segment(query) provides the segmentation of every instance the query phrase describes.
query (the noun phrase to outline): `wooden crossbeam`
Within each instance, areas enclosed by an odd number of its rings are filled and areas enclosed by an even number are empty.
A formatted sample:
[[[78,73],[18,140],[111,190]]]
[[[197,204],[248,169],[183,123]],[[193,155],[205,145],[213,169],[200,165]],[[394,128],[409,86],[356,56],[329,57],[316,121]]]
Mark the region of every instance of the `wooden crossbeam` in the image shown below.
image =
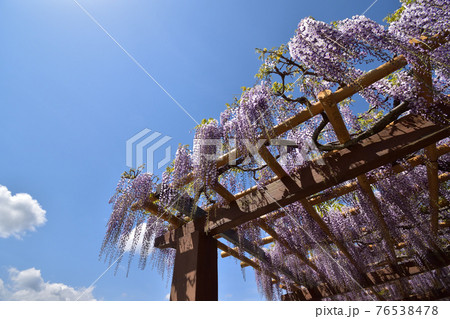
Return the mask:
[[[222,258],[225,258],[231,256],[230,254],[224,251],[220,254]],[[233,247],[235,248],[229,248],[231,249],[237,252],[238,252],[238,247]]]
[[[158,216],[163,220],[168,222],[175,227],[178,228],[184,224],[185,224],[185,221],[167,212],[162,212],[162,209],[152,202],[149,201],[144,204],[144,209],[149,212],[156,216]],[[255,262],[248,258],[238,253],[236,248],[232,248],[224,244],[217,240],[217,247],[222,250],[222,256],[223,258],[225,253],[228,256],[232,255],[234,257],[242,261],[245,265],[250,266],[260,271],[261,269],[259,265]],[[280,278],[274,274],[270,274],[272,278],[273,278],[279,282]],[[270,239],[274,240],[271,238],[266,240],[268,243]]]
[[[341,196],[349,193],[356,190],[358,184],[357,182],[353,182],[334,189],[330,192],[322,193],[308,198],[312,205],[316,205],[321,203]],[[397,164],[392,167],[392,172],[396,174],[405,171],[406,168],[412,168],[425,163],[426,158],[425,155],[418,155],[406,160],[407,165]],[[449,152],[450,152],[450,145],[446,144],[437,147],[437,155],[441,156]],[[377,176],[372,176],[368,178],[368,183],[372,184],[384,178],[382,174]]]
[[[339,187],[334,189],[333,191],[315,195],[309,198],[311,204],[315,205],[349,193],[357,189],[358,183],[354,182]],[[409,168],[417,166],[423,164],[427,158],[423,155],[419,155],[413,157],[406,160],[407,166]],[[238,199],[250,194],[259,188],[256,185],[234,195],[236,199]],[[441,156],[449,152],[450,152],[450,145],[446,144],[437,147],[438,156]],[[396,164],[391,168],[392,172],[397,174],[406,170],[405,166],[401,164]],[[374,176],[368,178],[369,183],[372,184],[379,180],[383,178],[382,176],[372,177]],[[272,183],[280,179],[277,175],[268,182]],[[219,205],[214,205],[206,209],[208,211],[212,210]]]
[[[149,212],[155,216],[159,217],[160,219],[165,221],[175,227],[179,227],[186,223],[185,222],[185,221],[168,212],[166,212],[160,207],[154,203],[150,201],[146,201],[142,206],[144,210]],[[132,210],[136,210],[139,208],[136,204],[132,209]]]
[[[274,238],[271,236],[267,236],[261,239],[261,245],[264,245],[274,242]]]
[[[207,227],[212,234],[219,234],[229,229],[273,211],[304,198],[356,177],[369,171],[392,162],[444,138],[450,134],[450,127],[436,124],[417,115],[408,115],[396,121],[393,125],[347,149],[340,150],[324,158],[325,165],[321,165],[318,161],[308,163],[297,170],[292,176],[292,180],[298,189],[294,194],[289,191],[290,186],[279,180],[273,182],[265,186],[263,190],[256,189],[249,194],[236,200],[233,205],[226,207],[214,207]]]

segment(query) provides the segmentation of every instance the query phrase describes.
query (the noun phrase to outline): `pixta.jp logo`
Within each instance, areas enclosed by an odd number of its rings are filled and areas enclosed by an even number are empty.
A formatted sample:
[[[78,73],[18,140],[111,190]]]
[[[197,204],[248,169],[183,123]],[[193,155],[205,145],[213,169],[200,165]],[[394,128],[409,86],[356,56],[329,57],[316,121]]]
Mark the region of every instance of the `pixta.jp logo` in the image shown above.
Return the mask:
[[[171,161],[171,145],[166,144],[173,138],[168,136],[162,136],[162,133],[156,132],[147,128],[136,134],[126,141],[126,165],[131,168],[137,168],[145,164],[146,171],[153,174],[155,169],[160,169]],[[163,157],[161,160],[157,161],[157,157]],[[159,150],[164,147],[166,147],[162,150]]]

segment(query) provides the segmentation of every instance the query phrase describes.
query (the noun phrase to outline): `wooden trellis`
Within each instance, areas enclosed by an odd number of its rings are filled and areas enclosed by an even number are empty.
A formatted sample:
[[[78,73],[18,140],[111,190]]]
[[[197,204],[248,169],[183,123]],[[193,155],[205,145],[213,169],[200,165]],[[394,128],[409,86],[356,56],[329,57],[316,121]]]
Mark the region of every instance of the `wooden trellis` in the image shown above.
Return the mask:
[[[424,155],[413,156],[407,160],[409,167],[426,164],[429,188],[430,226],[433,236],[438,236],[439,227],[449,227],[448,221],[439,221],[439,184],[450,179],[450,174],[446,173],[438,176],[437,159],[450,151],[450,145],[436,146],[436,142],[450,135],[450,126],[432,122],[417,115],[407,115],[395,121],[379,132],[351,146],[324,154],[320,161],[310,161],[289,175],[282,167],[266,146],[262,145],[258,152],[275,175],[263,189],[252,187],[235,195],[217,182],[213,189],[227,201],[226,205],[215,204],[204,210],[194,206],[192,198],[186,202],[186,197],[172,205],[181,213],[187,215],[194,211],[193,220],[188,222],[167,212],[150,201],[146,203],[145,209],[173,225],[173,229],[155,241],[155,248],[176,248],[176,254],[170,300],[217,300],[217,248],[222,250],[221,257],[233,256],[241,261],[241,267],[251,266],[259,271],[264,271],[265,253],[259,246],[276,241],[318,275],[324,283],[320,287],[306,286],[291,274],[287,268],[280,267],[277,272],[295,284],[290,288],[291,293],[284,296],[283,300],[318,300],[348,293],[345,289],[337,289],[308,257],[294,248],[273,229],[267,221],[286,216],[282,208],[295,202],[299,202],[328,238],[328,243],[333,243],[361,275],[358,284],[375,298],[383,299],[377,292],[377,285],[394,284],[406,298],[426,298],[435,299],[449,296],[450,292],[440,292],[425,296],[410,296],[403,286],[402,279],[429,271],[438,270],[450,264],[450,256],[437,247],[433,247],[440,259],[433,267],[424,268],[414,263],[401,263],[394,251],[406,244],[394,242],[383,216],[379,203],[370,185],[379,180],[382,176],[366,176],[368,172],[425,148]],[[374,215],[380,226],[379,230],[390,252],[380,266],[379,270],[368,273],[360,267],[346,247],[333,233],[313,206],[361,188],[369,199]],[[351,84],[332,92],[327,90],[318,94],[318,102],[285,121],[269,129],[266,135],[259,137],[267,140],[283,134],[316,115],[325,112],[341,144],[348,142],[350,137],[337,106],[340,102],[407,65],[405,56],[397,57],[360,77]],[[240,239],[233,228],[256,219],[259,227],[269,235],[256,244]],[[421,84],[421,97],[432,103],[430,71],[423,65],[414,65],[415,75]],[[426,42],[426,49],[431,50],[446,42],[446,36],[437,36],[430,38],[421,38],[420,43]],[[217,167],[222,169],[231,159],[245,155],[235,149],[217,159]],[[406,169],[402,164],[392,165],[391,171],[398,174]],[[434,105],[444,114],[450,115],[449,105]],[[273,282],[282,284],[283,278],[270,272]],[[237,247],[233,248],[221,242],[222,237]],[[238,251],[238,246],[253,257],[249,258]],[[187,184],[193,180],[193,175],[188,175],[183,183]],[[352,209],[346,214],[358,214],[358,209]],[[356,182],[341,185],[354,178]]]

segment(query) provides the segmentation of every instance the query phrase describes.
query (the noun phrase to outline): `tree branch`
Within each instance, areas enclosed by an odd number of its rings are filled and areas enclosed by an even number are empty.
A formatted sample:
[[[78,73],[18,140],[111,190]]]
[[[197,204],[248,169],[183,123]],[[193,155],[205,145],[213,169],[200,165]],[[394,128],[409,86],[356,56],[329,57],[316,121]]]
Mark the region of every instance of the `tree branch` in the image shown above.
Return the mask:
[[[388,124],[395,120],[403,113],[409,110],[409,102],[402,102],[397,106],[393,108],[390,112],[376,122],[373,127],[351,139],[343,144],[337,144],[329,143],[324,145],[319,143],[317,140],[324,127],[328,124],[329,120],[324,112],[321,113],[323,120],[316,129],[313,134],[312,139],[316,146],[320,151],[330,151],[343,149],[356,144],[356,143],[377,133],[384,129]]]

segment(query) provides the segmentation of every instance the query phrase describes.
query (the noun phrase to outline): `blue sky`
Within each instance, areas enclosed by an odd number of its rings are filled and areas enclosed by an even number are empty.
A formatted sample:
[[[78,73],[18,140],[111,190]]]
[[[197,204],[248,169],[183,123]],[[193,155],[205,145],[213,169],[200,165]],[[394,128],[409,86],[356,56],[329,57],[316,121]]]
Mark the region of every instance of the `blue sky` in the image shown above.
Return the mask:
[[[194,121],[188,116],[71,0],[0,0],[0,178],[0,185],[4,186],[0,203],[14,204],[15,210],[28,209],[29,217],[41,216],[34,231],[22,220],[15,220],[17,232],[13,233],[0,229],[0,299],[8,299],[15,292],[30,288],[30,281],[40,290],[57,283],[75,295],[91,284],[108,266],[97,258],[111,208],[108,201],[122,172],[127,169],[125,162],[125,142],[135,134],[146,128],[159,132],[172,138],[168,144],[174,152],[178,144],[192,144]],[[261,1],[230,1],[77,0],[197,121],[212,117],[217,118],[227,103],[241,92],[240,86],[250,86],[256,83],[254,76],[260,66],[254,48],[274,47],[289,41],[299,21],[307,15],[326,22],[343,19],[362,13],[373,3],[365,15],[381,23],[385,16],[399,7],[398,0],[371,0]],[[154,269],[139,270],[135,260],[129,276],[125,278],[126,261],[115,277],[111,270],[105,274],[87,295],[100,300],[164,300],[171,286]],[[219,300],[259,300],[252,270],[247,268],[244,282],[238,260],[219,258]],[[41,209],[27,196],[12,197],[19,193],[26,193],[39,203]],[[8,209],[0,206],[0,224]]]

